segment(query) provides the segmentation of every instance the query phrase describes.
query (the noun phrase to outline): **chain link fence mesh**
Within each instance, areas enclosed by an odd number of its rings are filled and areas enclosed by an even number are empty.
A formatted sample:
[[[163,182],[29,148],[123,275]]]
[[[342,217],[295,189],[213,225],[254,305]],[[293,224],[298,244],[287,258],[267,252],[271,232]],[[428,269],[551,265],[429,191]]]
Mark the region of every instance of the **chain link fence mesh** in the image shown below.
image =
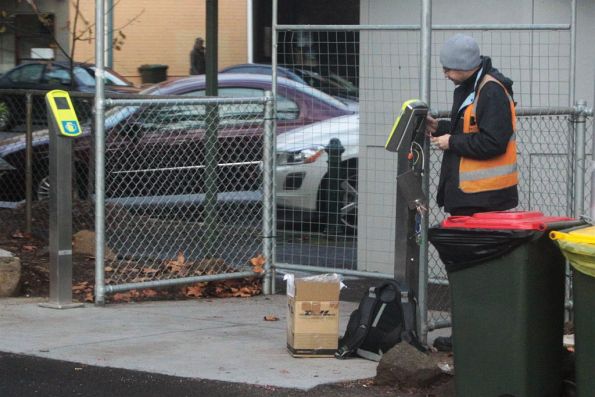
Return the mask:
[[[24,207],[26,199],[27,163],[27,143],[29,135],[31,142],[31,181],[32,219],[28,222],[22,211],[16,211],[22,218],[22,231],[31,226],[37,234],[47,238],[48,201],[49,195],[49,142],[47,113],[45,101],[45,91],[21,90],[0,90],[0,118],[2,122],[0,134],[3,138],[0,144],[0,206],[11,208]],[[94,228],[93,204],[90,200],[93,184],[92,173],[93,156],[91,138],[88,134],[81,140],[89,143],[82,144],[77,141],[73,158],[73,187],[74,209],[73,226],[75,231]],[[81,124],[89,124],[93,114],[93,104],[94,98],[92,94],[72,93],[71,98]]]
[[[306,127],[293,137],[293,148],[281,135],[277,144],[278,156],[294,156],[310,160],[301,164],[290,164],[277,157],[277,202],[290,217],[301,221],[277,233],[277,262],[298,265],[377,272],[392,273],[393,267],[395,184],[396,161],[384,148],[384,143],[403,101],[418,97],[420,73],[420,32],[414,28],[345,31],[328,27],[290,28],[285,26],[277,31],[279,53],[278,65],[302,75],[317,75],[317,80],[308,82],[314,87],[325,89],[342,100],[356,99],[360,114],[359,120],[330,119],[323,125]],[[573,180],[572,111],[561,114],[560,108],[568,108],[570,99],[571,37],[569,30],[470,30],[464,32],[477,40],[483,53],[492,58],[493,65],[514,81],[514,95],[518,110],[517,139],[521,179],[519,210],[538,210],[548,215],[568,215],[572,209]],[[339,203],[335,208],[344,217],[350,209],[354,222],[351,228],[329,224],[328,219],[334,219],[321,199],[327,186],[331,185],[328,149],[316,157],[316,148],[329,146],[331,138],[339,138],[345,150],[341,156],[342,168],[338,183]],[[433,113],[448,117],[452,100],[453,84],[444,77],[438,57],[442,44],[456,30],[434,30],[432,35],[431,106]],[[430,322],[448,319],[449,292],[446,273],[436,251],[431,246],[428,261]],[[430,150],[430,225],[436,224],[447,216],[435,203],[441,156],[436,150]],[[332,91],[330,81],[344,80],[356,87],[355,94],[346,87]],[[303,181],[297,188],[290,184],[290,176],[299,172]],[[523,109],[543,109],[542,114],[523,113]],[[590,190],[586,189],[585,200],[589,200]]]
[[[264,122],[264,102],[260,97],[250,101],[236,102],[232,99],[221,99],[216,103],[206,103],[198,99],[181,102],[178,97],[159,101],[146,100],[139,105],[119,105],[106,112],[106,127],[105,172],[107,266],[105,283],[114,285],[169,280],[179,278],[207,276],[252,270],[250,259],[262,254],[262,225],[261,168]]]
[[[314,98],[319,89],[335,97],[346,110],[344,116],[313,124],[314,120],[300,120],[280,130],[297,129],[277,136],[275,174],[277,203],[276,262],[301,265],[373,272],[392,268],[395,161],[382,147],[402,102],[419,94],[419,32],[415,31],[279,31],[279,66],[289,69],[308,87],[304,91],[311,95],[302,104],[299,113],[328,112]],[[106,112],[106,214],[108,274],[106,280],[112,285],[154,281],[247,269],[248,260],[262,251],[259,159],[262,155],[263,103],[221,102],[217,111],[204,104],[171,100],[170,104],[119,105]],[[523,109],[569,106],[570,35],[568,31],[471,31],[485,53],[491,55],[496,66],[515,81],[515,99]],[[573,178],[570,115],[549,114],[525,115],[520,110],[518,116],[519,165],[522,179],[519,210],[540,210],[549,215],[567,215],[572,206]],[[6,206],[21,204],[25,197],[25,139],[28,94],[32,96],[33,164],[33,198],[39,200],[48,191],[47,171],[48,149],[46,110],[42,92],[0,91],[0,121],[3,129],[14,133],[2,153],[0,180],[1,203]],[[75,143],[75,229],[93,228],[94,144],[91,133]],[[431,320],[448,319],[448,294],[446,274],[435,251],[430,247],[429,267]],[[437,56],[441,44],[454,31],[437,31],[433,33],[432,108],[437,113],[447,115],[452,93],[452,84],[443,77]],[[204,131],[216,120],[218,126],[216,178],[212,181],[217,198],[216,210],[206,214]],[[430,225],[435,224],[446,216],[434,203],[440,160],[439,152],[431,151]],[[93,96],[73,95],[76,110],[88,130],[92,119]],[[288,102],[277,102],[278,118],[294,111]],[[590,207],[590,170],[586,170],[585,209]],[[47,207],[41,199],[34,206],[36,217],[47,216]],[[590,159],[592,119],[587,119],[587,155]]]

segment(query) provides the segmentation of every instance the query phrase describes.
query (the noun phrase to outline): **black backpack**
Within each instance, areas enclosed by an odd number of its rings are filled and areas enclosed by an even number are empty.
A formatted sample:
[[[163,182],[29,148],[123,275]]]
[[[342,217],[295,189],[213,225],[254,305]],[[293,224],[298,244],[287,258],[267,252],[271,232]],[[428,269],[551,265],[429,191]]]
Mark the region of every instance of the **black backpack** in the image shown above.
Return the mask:
[[[401,341],[406,341],[421,351],[426,351],[418,339],[415,329],[415,316],[416,310],[415,301],[407,288],[403,288],[394,280],[387,280],[377,287],[371,287],[361,300],[359,306],[351,315],[344,336],[339,339],[339,348],[335,354],[336,358],[343,359],[355,355],[378,362],[383,354]]]

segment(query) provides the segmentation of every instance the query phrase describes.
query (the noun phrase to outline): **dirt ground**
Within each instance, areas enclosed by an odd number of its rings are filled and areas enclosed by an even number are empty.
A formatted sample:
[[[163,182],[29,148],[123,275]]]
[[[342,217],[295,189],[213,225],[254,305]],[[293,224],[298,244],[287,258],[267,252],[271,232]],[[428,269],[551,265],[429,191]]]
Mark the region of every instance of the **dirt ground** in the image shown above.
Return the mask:
[[[25,233],[25,207],[14,209],[0,209],[0,247],[20,257],[22,268],[21,285],[19,295],[25,297],[47,297],[49,293],[49,274],[48,213],[47,205],[43,203],[35,203],[32,210],[33,219],[31,233]],[[199,290],[188,287],[172,287],[167,289],[134,291],[107,297],[107,302],[113,304],[117,303],[124,304],[131,301],[193,299],[225,297],[235,296],[244,297],[260,294],[261,288],[259,278],[234,281],[202,283]],[[309,395],[342,396],[373,396],[445,397],[454,396],[454,386],[453,377],[446,374],[431,387],[420,389],[405,389],[397,387],[375,385],[374,379],[323,386]],[[95,279],[95,261],[91,255],[74,254],[72,259],[73,263],[73,300],[92,302]],[[83,230],[92,230],[93,214],[91,204],[86,202],[75,202],[73,208],[73,233]],[[433,352],[437,361],[453,361],[446,353]]]

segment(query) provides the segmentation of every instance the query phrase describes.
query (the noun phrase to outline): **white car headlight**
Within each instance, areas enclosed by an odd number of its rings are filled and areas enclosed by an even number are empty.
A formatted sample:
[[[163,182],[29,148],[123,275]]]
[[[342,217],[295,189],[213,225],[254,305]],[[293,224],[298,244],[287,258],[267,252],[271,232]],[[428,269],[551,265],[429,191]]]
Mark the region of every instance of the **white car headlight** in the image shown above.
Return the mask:
[[[306,164],[311,163],[315,161],[321,156],[325,149],[324,146],[318,145],[290,151],[281,151],[277,153],[277,165],[289,165]]]

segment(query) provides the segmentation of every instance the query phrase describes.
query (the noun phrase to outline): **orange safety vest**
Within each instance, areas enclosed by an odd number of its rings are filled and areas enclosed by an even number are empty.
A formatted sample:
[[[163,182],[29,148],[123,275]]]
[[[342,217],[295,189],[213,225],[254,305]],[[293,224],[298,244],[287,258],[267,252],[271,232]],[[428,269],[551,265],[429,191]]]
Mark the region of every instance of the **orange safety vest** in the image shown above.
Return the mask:
[[[509,100],[512,119],[512,125],[513,131],[504,154],[488,159],[474,159],[466,157],[461,157],[459,168],[459,186],[462,191],[466,193],[474,193],[488,191],[498,190],[514,186],[518,184],[517,155],[515,134],[516,128],[516,115],[514,102],[506,89],[502,83],[490,75],[486,75],[483,79],[478,88],[474,101],[465,109],[464,118],[463,133],[476,133],[480,131],[477,122],[475,111],[480,94],[480,91],[487,82],[493,81],[500,85],[506,92]]]

